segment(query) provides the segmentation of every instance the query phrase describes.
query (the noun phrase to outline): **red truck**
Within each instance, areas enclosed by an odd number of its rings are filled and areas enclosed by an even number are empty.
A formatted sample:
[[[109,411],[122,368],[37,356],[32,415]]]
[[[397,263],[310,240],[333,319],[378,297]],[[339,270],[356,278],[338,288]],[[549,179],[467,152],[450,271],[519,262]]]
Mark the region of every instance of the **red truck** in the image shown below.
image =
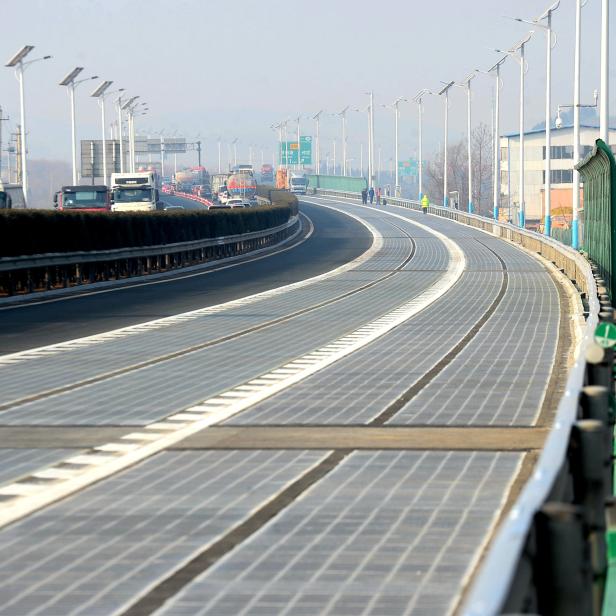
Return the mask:
[[[274,170],[273,165],[269,164],[262,164],[261,169],[260,177],[262,183],[274,183]]]
[[[111,211],[110,193],[106,185],[83,185],[81,186],[63,186],[61,190],[55,193],[54,198],[54,207],[60,211],[87,211],[92,212]]]

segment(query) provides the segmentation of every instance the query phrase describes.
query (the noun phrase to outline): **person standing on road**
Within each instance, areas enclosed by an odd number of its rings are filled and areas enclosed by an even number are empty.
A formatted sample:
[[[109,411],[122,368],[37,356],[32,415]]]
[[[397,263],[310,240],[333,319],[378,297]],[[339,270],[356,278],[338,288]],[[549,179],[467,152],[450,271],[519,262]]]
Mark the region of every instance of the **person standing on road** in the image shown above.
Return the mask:
[[[427,215],[429,204],[430,206],[428,195],[424,194],[421,200],[421,204],[422,212]]]
[[[373,187],[370,187],[368,194],[371,206],[373,204],[374,200],[375,192]]]
[[[367,204],[367,189],[365,188],[363,188],[361,192],[362,202],[363,204]]]
[[[381,205],[381,188],[379,187],[377,187],[376,192],[376,204],[377,206]]]

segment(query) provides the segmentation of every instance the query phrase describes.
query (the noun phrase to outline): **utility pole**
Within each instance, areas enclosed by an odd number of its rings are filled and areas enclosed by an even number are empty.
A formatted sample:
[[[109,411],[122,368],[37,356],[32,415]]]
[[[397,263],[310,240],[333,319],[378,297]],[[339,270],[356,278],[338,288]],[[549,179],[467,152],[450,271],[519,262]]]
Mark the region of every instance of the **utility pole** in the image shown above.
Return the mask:
[[[0,105],[0,182],[2,179],[2,162],[3,156],[2,151],[2,121],[8,121],[10,117],[3,117],[3,110]],[[8,167],[10,171],[10,154],[7,148],[7,154],[9,159],[9,163]],[[10,184],[10,172],[8,182]]]
[[[16,126],[17,130],[15,135],[16,145],[15,151],[16,157],[16,183],[23,186],[23,158],[24,160],[23,151],[22,128],[21,124]]]

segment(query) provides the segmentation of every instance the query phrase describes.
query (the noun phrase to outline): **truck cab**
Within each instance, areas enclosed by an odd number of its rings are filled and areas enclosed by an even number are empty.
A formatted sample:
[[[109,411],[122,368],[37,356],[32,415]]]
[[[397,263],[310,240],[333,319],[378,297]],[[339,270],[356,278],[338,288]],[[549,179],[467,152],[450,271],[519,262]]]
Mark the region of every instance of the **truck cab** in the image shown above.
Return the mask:
[[[54,207],[59,211],[86,211],[91,212],[110,211],[111,207],[109,192],[107,186],[101,185],[88,185],[72,186],[63,186],[54,196]]]
[[[306,195],[308,184],[308,180],[305,174],[291,174],[289,178],[289,189],[291,193]]]
[[[159,192],[156,186],[156,179],[153,172],[137,172],[133,173],[113,173],[111,177],[112,191],[112,201],[111,210],[115,212],[134,211],[153,211],[161,208],[161,203],[159,197]]]

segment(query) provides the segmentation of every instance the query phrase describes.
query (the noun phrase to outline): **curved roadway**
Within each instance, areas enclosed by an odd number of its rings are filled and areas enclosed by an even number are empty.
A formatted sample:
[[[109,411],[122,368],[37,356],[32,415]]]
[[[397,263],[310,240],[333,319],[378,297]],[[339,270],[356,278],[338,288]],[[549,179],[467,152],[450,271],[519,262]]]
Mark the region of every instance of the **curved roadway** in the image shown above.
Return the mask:
[[[1,340],[19,352],[0,356],[0,472],[2,575],[0,614],[32,613],[93,614],[442,614],[456,609],[497,522],[525,478],[542,443],[561,378],[559,359],[567,350],[562,288],[540,261],[506,242],[453,222],[394,207],[378,209],[322,198],[306,198],[301,208],[315,224],[315,235],[294,249],[213,274],[4,312]]]

